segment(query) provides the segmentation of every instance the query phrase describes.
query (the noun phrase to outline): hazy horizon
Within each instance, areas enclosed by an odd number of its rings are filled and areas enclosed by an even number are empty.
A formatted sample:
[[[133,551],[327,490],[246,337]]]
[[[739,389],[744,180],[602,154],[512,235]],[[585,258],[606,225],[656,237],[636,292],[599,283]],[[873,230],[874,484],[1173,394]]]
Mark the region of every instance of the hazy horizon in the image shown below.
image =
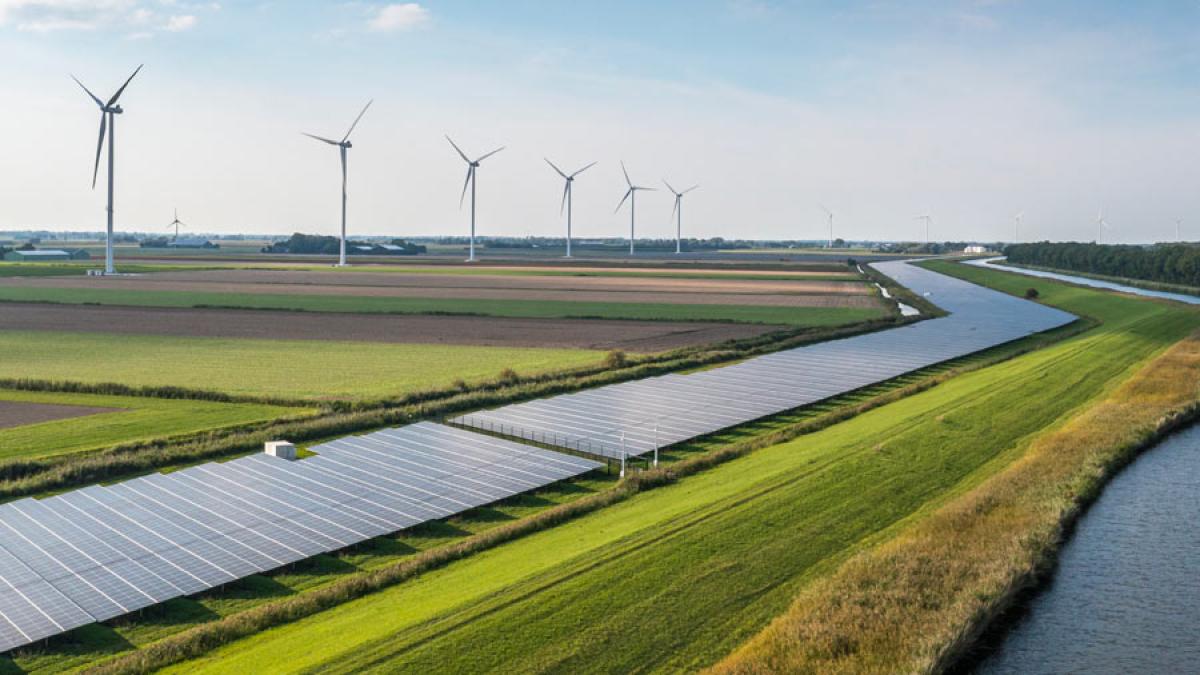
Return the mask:
[[[625,188],[618,161],[624,159],[635,182],[661,189],[638,197],[638,237],[672,237],[671,200],[661,181],[702,187],[684,198],[684,236],[759,239],[823,239],[827,229],[821,203],[837,212],[836,235],[847,239],[924,240],[918,213],[933,213],[932,240],[1010,240],[1016,212],[1025,212],[1021,239],[1094,240],[1099,209],[1111,227],[1106,242],[1174,240],[1175,220],[1182,218],[1184,239],[1200,239],[1200,197],[1193,186],[1200,148],[1196,68],[1200,63],[1200,3],[1178,1],[1146,4],[969,0],[963,2],[819,4],[734,0],[693,3],[423,3],[191,2],[184,0],[0,0],[0,58],[22,66],[0,75],[6,97],[7,158],[0,168],[0,229],[104,229],[104,177],[90,190],[99,114],[67,74],[72,73],[103,99],[141,62],[147,65],[122,98],[126,113],[117,119],[117,230],[165,232],[175,207],[194,233],[337,233],[339,182],[336,151],[299,135],[304,132],[339,138],[367,99],[376,99],[351,139],[349,232],[356,235],[464,236],[469,214],[458,206],[466,166],[442,137],[448,132],[472,156],[508,145],[479,169],[479,235],[562,237],[561,180],[542,160],[547,157],[566,170],[600,161],[575,183],[576,235],[588,238],[628,236],[629,211],[613,212]]]

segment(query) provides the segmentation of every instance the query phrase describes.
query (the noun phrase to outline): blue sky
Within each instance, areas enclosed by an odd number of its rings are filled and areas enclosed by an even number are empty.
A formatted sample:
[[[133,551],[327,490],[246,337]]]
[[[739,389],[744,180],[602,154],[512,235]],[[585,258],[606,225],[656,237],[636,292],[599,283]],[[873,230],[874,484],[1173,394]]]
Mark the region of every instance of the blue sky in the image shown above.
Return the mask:
[[[126,93],[118,134],[118,225],[145,230],[170,221],[172,207],[200,231],[334,231],[338,190],[336,153],[299,135],[300,131],[339,136],[368,97],[377,99],[356,133],[351,158],[351,231],[361,233],[464,234],[466,217],[457,207],[463,167],[441,135],[449,132],[473,154],[508,144],[479,174],[481,234],[559,234],[558,182],[541,157],[572,166],[601,161],[576,184],[577,230],[585,236],[619,236],[627,229],[627,215],[612,212],[623,191],[618,161],[624,158],[638,183],[701,183],[689,200],[685,229],[698,236],[819,237],[824,229],[823,203],[835,211],[838,231],[848,237],[917,238],[916,213],[932,212],[935,238],[1012,238],[1013,214],[1025,211],[1026,237],[1093,239],[1097,212],[1103,208],[1112,240],[1151,241],[1172,237],[1176,218],[1200,240],[1200,192],[1195,189],[1200,143],[1200,2],[1124,3],[981,0],[859,3],[714,0],[703,2],[192,2],[188,0],[0,0],[0,59],[22,66],[0,70],[5,127],[19,130],[0,169],[0,228],[39,226],[97,229],[103,223],[103,193],[88,189],[98,114],[66,73],[106,96],[140,62],[147,67]],[[668,195],[659,193],[639,200],[640,234],[670,234]]]

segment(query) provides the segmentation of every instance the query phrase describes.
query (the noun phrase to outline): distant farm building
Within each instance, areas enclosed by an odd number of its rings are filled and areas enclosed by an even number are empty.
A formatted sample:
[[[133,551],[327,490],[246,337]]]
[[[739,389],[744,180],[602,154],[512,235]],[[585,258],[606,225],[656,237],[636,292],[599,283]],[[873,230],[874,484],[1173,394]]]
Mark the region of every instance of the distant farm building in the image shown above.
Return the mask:
[[[987,247],[983,246],[975,245],[971,245],[964,248],[964,253],[971,254],[983,254],[988,252]]]
[[[80,249],[65,250],[55,249],[44,249],[40,250],[13,250],[4,255],[4,261],[15,262],[47,262],[56,261],[87,260],[91,258],[86,250]]]

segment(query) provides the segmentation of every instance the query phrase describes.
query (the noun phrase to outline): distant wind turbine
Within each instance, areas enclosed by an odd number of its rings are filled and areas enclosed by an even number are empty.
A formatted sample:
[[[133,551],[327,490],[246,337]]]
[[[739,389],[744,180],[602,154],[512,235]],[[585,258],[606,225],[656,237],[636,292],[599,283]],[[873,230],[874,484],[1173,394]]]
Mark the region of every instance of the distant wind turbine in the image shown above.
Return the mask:
[[[655,191],[655,188],[636,186],[633,184],[622,161],[621,164],[622,170],[628,186],[628,190],[614,211],[614,213],[618,212],[627,199],[631,205],[631,224],[630,247],[630,255],[633,256],[635,249],[635,204],[637,191]]]
[[[676,219],[677,232],[676,241],[676,254],[681,254],[681,229],[682,197],[686,194],[698,188],[700,185],[695,185],[682,191],[677,191],[664,179],[664,183],[674,196],[674,204],[672,214]]]
[[[468,262],[475,262],[476,200],[476,172],[483,160],[506,148],[503,146],[472,160],[458,147],[450,137],[446,135],[448,141],[463,160],[469,166],[460,199],[460,210],[465,199],[468,186],[470,187],[472,200],[471,209],[471,221],[469,253]]]
[[[930,227],[932,220],[932,216],[927,213],[919,215],[914,218],[918,220],[923,220],[925,225],[925,243],[928,245],[930,242]]]
[[[123,113],[123,109],[117,102],[128,85],[141,69],[143,65],[139,65],[121,87],[104,103],[72,75],[73,79],[99,107],[101,114],[98,142],[95,161],[92,188],[95,189],[101,153],[105,142],[106,129],[108,134],[108,179],[107,202],[107,222],[105,252],[105,274],[114,274],[113,244],[114,210],[115,117]]]
[[[178,219],[177,208],[174,212],[174,220],[167,226],[169,230],[169,228],[174,227],[175,231],[174,240],[178,240],[179,230],[180,227],[187,227],[186,223],[184,223]]]
[[[337,141],[306,133],[302,134],[319,141],[338,147],[342,174],[341,228],[339,256],[338,266],[346,266],[346,216],[347,194],[347,150],[354,146],[348,139],[356,126],[374,100],[369,100],[351,125],[341,141]]]
[[[585,166],[570,174],[567,174],[560,169],[547,158],[543,158],[565,181],[562,202],[560,206],[560,215],[565,207],[567,219],[566,253],[565,257],[569,258],[572,257],[571,249],[572,243],[572,211],[573,181],[580,174],[598,162],[592,162]]]
[[[833,212],[821,204],[820,207],[827,215],[829,232],[828,246],[829,250],[833,248],[834,242],[833,228],[834,216]]]
[[[1098,244],[1102,243],[1103,235],[1105,228],[1111,229],[1110,227],[1104,218],[1102,210],[1098,212],[1097,221],[1097,238],[1096,243]]]
[[[1020,243],[1020,232],[1024,214],[1022,210],[1016,214],[1014,218],[1014,243]]]
[[[1181,231],[1181,226],[1182,222],[1181,219],[1176,219],[1175,223],[1176,237],[1175,237],[1177,242],[1182,242]]]

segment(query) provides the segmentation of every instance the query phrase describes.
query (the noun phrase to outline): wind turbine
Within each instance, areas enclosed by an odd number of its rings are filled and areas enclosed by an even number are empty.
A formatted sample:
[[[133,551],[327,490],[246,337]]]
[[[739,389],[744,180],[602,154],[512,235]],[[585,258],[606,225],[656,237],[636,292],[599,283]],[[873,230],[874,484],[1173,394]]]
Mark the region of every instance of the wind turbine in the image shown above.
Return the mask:
[[[819,205],[822,210],[827,214],[829,231],[828,249],[832,249],[834,240],[833,229],[834,213],[823,205]]]
[[[139,65],[127,80],[106,102],[102,101],[83,85],[78,79],[71,75],[73,79],[99,107],[101,115],[92,186],[94,190],[98,174],[101,153],[104,145],[106,130],[108,134],[108,180],[107,203],[107,222],[105,252],[106,256],[105,267],[105,274],[114,274],[113,246],[114,203],[115,123],[115,116],[123,113],[123,109],[117,102],[128,85],[141,69],[143,65]]]
[[[598,162],[593,162],[568,175],[551,162],[546,158],[543,159],[565,180],[562,202],[560,206],[560,215],[565,207],[567,217],[566,258],[572,257],[571,253],[572,235],[572,206],[573,184],[574,178]]]
[[[305,135],[316,140],[338,147],[340,159],[342,175],[341,231],[338,267],[343,267],[347,265],[346,258],[346,215],[347,193],[347,152],[353,145],[348,139],[359,121],[373,102],[372,98],[364,107],[352,124],[341,141],[337,141],[302,132]]]
[[[628,190],[614,211],[614,213],[618,212],[627,199],[631,205],[631,225],[630,248],[630,255],[633,256],[635,248],[635,210],[636,192],[640,190],[649,191],[655,191],[655,188],[637,186],[633,185],[622,160],[621,165],[624,176],[628,186]]]
[[[471,222],[469,256],[467,263],[476,261],[475,253],[476,205],[476,171],[483,160],[503,150],[505,146],[500,147],[473,160],[469,159],[465,153],[458,147],[450,137],[446,135],[447,140],[454,148],[463,160],[468,164],[468,168],[462,194],[460,198],[460,210],[465,198],[468,186],[470,187],[472,199],[471,212]]]
[[[923,220],[925,224],[925,242],[927,246],[930,242],[930,227],[932,220],[932,216],[927,213],[919,215],[914,218],[918,220]]]
[[[174,241],[178,239],[179,229],[181,227],[187,227],[186,223],[184,223],[178,219],[177,208],[174,213],[174,220],[167,226],[168,228],[174,227],[175,229]]]
[[[1016,214],[1014,218],[1014,243],[1020,243],[1020,232],[1024,214],[1022,210]]]
[[[1102,243],[1102,240],[1104,229],[1109,227],[1104,218],[1102,210],[1098,212],[1097,221],[1098,234],[1096,242],[1098,244]]]
[[[671,215],[675,217],[675,255],[679,255],[682,251],[683,233],[683,196],[701,186],[695,185],[681,192],[677,192],[664,177],[663,182],[675,197],[675,206],[671,207]]]
[[[1181,226],[1182,222],[1181,219],[1176,219],[1175,223],[1176,237],[1176,242],[1182,242],[1181,233]]]

